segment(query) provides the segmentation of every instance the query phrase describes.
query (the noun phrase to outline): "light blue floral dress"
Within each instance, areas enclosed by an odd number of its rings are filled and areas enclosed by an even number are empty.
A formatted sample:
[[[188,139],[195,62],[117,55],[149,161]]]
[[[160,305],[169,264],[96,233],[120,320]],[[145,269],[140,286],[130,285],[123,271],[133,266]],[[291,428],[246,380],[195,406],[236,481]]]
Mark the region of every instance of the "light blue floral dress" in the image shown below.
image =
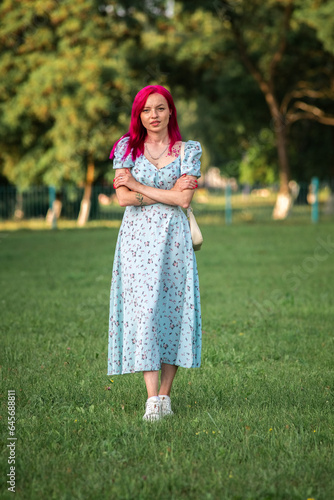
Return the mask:
[[[144,207],[130,206],[126,207],[116,245],[111,285],[109,327],[108,364],[108,375],[122,374],[143,371],[159,370],[164,363],[186,367],[199,367],[201,362],[201,316],[198,272],[187,217],[180,207],[158,203]],[[113,164],[114,168],[131,168],[132,175],[139,183],[162,189],[171,189],[182,173],[200,177],[201,145],[194,141],[186,141],[182,166],[180,156],[163,168],[158,169],[143,155],[133,161],[130,154],[124,161],[123,156],[127,147],[128,138],[123,138],[117,145]]]

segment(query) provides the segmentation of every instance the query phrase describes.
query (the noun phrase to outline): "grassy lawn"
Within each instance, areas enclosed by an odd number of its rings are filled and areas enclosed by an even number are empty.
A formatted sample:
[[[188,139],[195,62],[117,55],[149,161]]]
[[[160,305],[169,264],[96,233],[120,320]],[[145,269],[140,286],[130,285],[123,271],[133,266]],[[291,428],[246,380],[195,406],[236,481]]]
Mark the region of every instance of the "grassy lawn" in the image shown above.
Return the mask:
[[[0,233],[1,375],[1,424],[2,441],[0,498],[11,498],[7,488],[8,465],[7,390],[16,391],[15,454],[16,494],[19,499],[55,499],[144,500],[148,499],[305,500],[331,500],[334,496],[333,430],[334,264],[333,223],[254,224],[203,226],[204,246],[197,255],[201,288],[203,324],[202,368],[193,370],[179,369],[172,398],[175,417],[153,424],[142,422],[146,395],[142,374],[107,377],[107,333],[109,289],[117,228],[64,229],[59,231],[9,231]]]

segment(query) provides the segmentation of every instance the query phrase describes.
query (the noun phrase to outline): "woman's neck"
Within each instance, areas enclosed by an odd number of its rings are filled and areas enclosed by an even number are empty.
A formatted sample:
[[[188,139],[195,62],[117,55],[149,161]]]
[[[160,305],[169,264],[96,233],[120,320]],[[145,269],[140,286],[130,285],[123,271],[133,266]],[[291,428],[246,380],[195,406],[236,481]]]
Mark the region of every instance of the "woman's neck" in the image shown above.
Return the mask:
[[[164,132],[158,133],[160,132],[155,133],[150,131],[146,133],[148,134],[147,135],[145,141],[145,142],[149,143],[153,143],[157,145],[162,144],[168,144],[169,142],[169,137],[168,133]]]

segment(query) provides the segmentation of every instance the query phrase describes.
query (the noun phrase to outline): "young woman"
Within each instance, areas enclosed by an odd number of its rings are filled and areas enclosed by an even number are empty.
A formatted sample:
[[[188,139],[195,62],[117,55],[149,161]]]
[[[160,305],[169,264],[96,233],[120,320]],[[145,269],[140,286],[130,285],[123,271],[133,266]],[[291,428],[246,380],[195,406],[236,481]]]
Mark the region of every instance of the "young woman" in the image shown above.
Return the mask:
[[[201,319],[198,274],[188,221],[182,209],[189,206],[200,175],[201,146],[197,141],[184,142],[184,156],[181,164],[181,136],[177,121],[177,114],[171,94],[164,87],[157,85],[143,88],[134,99],[129,132],[114,145],[110,157],[116,170],[114,184],[119,204],[126,207],[116,246],[112,278],[110,302],[108,363],[108,375],[143,372],[147,390],[147,398],[144,420],[157,420],[172,413],[170,395],[172,384],[178,367],[200,367],[201,345]],[[161,377],[159,388],[159,370]]]

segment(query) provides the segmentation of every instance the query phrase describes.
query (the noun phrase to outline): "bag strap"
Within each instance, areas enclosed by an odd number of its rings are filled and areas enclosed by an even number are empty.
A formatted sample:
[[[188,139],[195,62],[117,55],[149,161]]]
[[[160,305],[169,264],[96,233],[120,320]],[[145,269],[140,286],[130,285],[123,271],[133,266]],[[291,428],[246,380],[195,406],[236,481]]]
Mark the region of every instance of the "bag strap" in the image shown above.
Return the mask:
[[[181,146],[180,154],[181,160],[181,167],[184,158],[185,142],[182,141]],[[193,211],[191,205],[189,205],[189,207],[187,209],[187,216],[189,220],[189,218],[191,213],[193,213]]]
[[[184,158],[185,143],[182,140],[181,145],[181,149],[180,153],[181,161],[181,166]]]

